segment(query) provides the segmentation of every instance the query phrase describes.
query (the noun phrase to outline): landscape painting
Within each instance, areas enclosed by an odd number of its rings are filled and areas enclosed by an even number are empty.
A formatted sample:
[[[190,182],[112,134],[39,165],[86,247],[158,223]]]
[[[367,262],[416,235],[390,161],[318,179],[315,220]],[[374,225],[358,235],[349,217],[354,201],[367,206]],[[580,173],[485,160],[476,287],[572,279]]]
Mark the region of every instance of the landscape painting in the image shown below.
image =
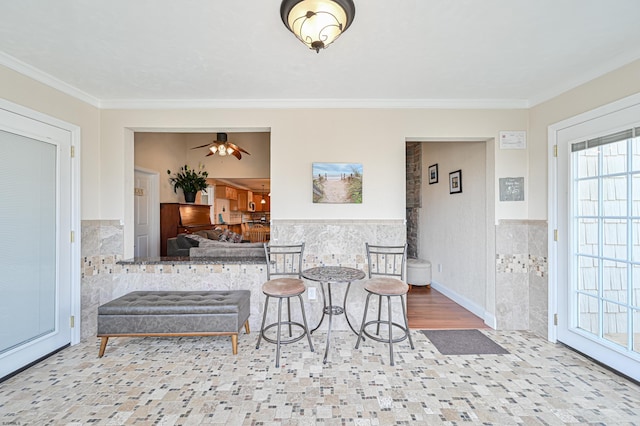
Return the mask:
[[[362,177],[363,169],[362,164],[356,163],[313,163],[312,167],[313,181],[313,203],[349,203],[362,204]]]

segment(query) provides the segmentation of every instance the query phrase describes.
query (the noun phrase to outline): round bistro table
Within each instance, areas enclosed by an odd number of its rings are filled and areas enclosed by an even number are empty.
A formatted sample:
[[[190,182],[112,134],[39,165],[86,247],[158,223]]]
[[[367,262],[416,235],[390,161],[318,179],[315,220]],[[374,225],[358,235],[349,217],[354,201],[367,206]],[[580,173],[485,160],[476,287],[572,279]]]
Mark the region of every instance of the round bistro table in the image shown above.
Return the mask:
[[[326,315],[328,315],[329,321],[325,353],[323,363],[327,363],[327,358],[330,345],[330,340],[332,320],[333,315],[337,315],[344,314],[348,324],[352,331],[357,335],[358,333],[351,324],[348,316],[346,312],[346,306],[347,296],[350,288],[351,282],[364,279],[366,275],[363,271],[355,268],[336,266],[322,266],[304,270],[301,275],[306,279],[320,283],[323,297],[323,307],[322,316],[318,324],[311,332],[315,332],[322,324]],[[331,287],[332,284],[347,283],[347,285],[342,306],[333,305]],[[328,298],[326,297],[324,287],[325,282],[327,284]]]

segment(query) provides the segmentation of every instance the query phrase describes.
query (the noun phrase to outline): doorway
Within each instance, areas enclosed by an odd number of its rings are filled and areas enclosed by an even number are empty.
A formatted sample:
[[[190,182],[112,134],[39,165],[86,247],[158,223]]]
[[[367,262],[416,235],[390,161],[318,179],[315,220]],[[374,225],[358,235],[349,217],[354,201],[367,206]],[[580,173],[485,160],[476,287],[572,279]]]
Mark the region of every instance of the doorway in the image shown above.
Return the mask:
[[[160,256],[159,213],[159,173],[157,172],[140,168],[136,168],[134,174],[134,211],[135,223],[134,230],[135,234],[134,245],[134,253],[135,257],[156,257]]]
[[[79,243],[75,244],[74,230],[79,229],[77,188],[74,173],[76,165],[72,157],[72,143],[77,137],[78,128],[4,101],[0,105],[0,197],[3,207],[0,211],[0,231],[3,241],[12,241],[11,245],[3,249],[0,258],[0,378],[7,377],[52,353],[79,340]]]
[[[557,248],[552,241],[550,252],[554,254],[556,269],[550,276],[552,286],[550,294],[557,297],[557,339],[583,353],[636,380],[640,380],[640,122],[640,96],[635,96],[550,126],[550,143],[557,146],[557,157],[550,161],[552,203],[549,215],[557,230]]]
[[[491,294],[489,286],[494,284],[495,262],[493,258],[495,251],[493,169],[493,142],[485,140],[455,141],[407,141],[406,183],[407,197],[406,208],[408,257],[416,257],[431,262],[432,279],[431,288],[494,327],[493,316],[487,314],[491,307],[486,295]],[[462,191],[450,188],[449,178],[451,173],[461,177]],[[409,316],[414,314],[409,307]]]

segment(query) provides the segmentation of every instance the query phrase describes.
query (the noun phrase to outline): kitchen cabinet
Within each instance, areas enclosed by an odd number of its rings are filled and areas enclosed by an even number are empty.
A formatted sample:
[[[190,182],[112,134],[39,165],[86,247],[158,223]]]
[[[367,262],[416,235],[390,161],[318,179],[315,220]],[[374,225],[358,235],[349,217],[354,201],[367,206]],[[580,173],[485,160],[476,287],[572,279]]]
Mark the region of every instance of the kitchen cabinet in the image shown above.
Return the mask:
[[[255,211],[252,204],[254,203],[253,198],[253,192],[246,190],[238,190],[238,209],[241,211]]]
[[[219,198],[233,200],[238,200],[238,192],[236,188],[228,186],[222,185],[216,185],[215,190],[215,194],[216,198]]]
[[[255,211],[258,212],[263,212],[270,211],[270,199],[268,196],[264,196],[265,204],[261,204],[262,198],[262,194],[254,194],[253,196],[253,200],[255,204]]]
[[[218,225],[216,226],[222,229],[227,229],[232,232],[239,234],[242,234],[242,228],[241,224],[225,224],[221,225]]]

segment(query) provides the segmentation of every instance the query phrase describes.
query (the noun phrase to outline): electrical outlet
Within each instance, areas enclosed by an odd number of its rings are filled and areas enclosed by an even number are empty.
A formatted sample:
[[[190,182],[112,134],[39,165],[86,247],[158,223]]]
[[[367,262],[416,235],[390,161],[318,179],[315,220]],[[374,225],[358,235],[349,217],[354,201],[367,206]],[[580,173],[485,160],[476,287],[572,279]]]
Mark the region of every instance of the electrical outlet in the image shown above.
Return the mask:
[[[316,288],[314,287],[309,287],[308,290],[308,296],[309,300],[316,300]]]

